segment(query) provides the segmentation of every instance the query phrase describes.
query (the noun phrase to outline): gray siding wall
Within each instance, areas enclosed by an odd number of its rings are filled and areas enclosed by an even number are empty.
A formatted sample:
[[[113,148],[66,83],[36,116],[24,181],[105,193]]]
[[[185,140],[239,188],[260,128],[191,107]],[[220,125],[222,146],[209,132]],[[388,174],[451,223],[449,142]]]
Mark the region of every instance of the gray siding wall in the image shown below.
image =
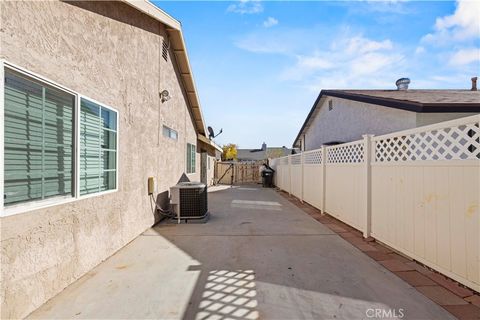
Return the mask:
[[[413,112],[384,107],[376,105],[337,98],[328,97],[324,102],[320,101],[321,105],[310,126],[305,133],[305,150],[311,150],[319,148],[324,144],[329,142],[336,141],[347,142],[362,139],[362,135],[367,134],[372,134],[379,135],[414,127],[416,126],[416,114]],[[329,99],[333,101],[333,109],[329,111],[328,103]]]
[[[440,122],[474,115],[474,113],[418,113],[349,100],[333,97],[327,97],[324,102],[320,101],[320,107],[315,116],[310,127],[306,130],[305,137],[305,150],[311,150],[319,148],[326,143],[334,141],[348,142],[362,139],[362,135],[369,134],[380,135],[427,125]],[[329,111],[329,100],[333,101],[333,109]]]
[[[1,218],[1,318],[22,318],[121,248],[153,224],[159,218],[152,213],[151,200],[147,193],[147,177],[157,177],[158,193],[164,192],[176,183],[185,171],[186,159],[186,142],[197,144],[196,134],[173,57],[166,62],[161,56],[161,41],[166,34],[165,26],[121,2],[38,2],[34,1],[12,2],[1,1],[1,58],[115,108],[119,111],[119,192],[112,193]],[[179,132],[178,141],[163,137],[162,132],[163,123]],[[162,105],[158,92],[164,89],[171,91],[172,99]],[[196,173],[188,176],[192,180],[199,180],[200,159],[197,153]]]
[[[440,122],[456,119],[464,117],[466,117],[476,114],[474,113],[418,113],[417,116],[417,127],[428,125]]]

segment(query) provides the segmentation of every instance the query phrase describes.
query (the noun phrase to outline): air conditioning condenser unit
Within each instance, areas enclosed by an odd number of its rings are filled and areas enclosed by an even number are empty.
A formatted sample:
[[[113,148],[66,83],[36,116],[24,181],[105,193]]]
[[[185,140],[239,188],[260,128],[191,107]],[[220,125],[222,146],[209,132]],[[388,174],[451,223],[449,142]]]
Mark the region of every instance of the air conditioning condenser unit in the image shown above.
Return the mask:
[[[207,220],[209,215],[208,210],[207,186],[203,183],[197,182],[182,182],[170,188],[171,207],[179,224],[183,219],[186,222],[191,219],[196,220]]]

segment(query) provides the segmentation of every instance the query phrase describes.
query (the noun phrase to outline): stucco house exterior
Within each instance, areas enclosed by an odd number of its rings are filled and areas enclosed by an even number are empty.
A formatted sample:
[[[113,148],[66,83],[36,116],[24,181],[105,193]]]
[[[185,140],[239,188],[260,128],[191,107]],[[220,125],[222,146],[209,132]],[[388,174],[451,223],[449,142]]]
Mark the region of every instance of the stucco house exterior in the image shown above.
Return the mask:
[[[213,179],[213,160],[219,148],[206,137],[205,123],[186,50],[180,23],[148,1],[90,2],[32,1],[1,1],[0,89],[0,157],[1,221],[1,318],[23,318],[121,248],[160,219],[147,191],[147,179],[152,176],[156,181],[156,199],[164,206],[168,200],[168,189],[182,179],[208,182]]]
[[[380,135],[467,116],[480,113],[480,92],[475,90],[418,90],[405,89],[401,90],[322,90],[311,109],[294,142],[293,146],[299,148],[304,151],[317,149],[326,144],[344,143],[361,139],[364,134]]]

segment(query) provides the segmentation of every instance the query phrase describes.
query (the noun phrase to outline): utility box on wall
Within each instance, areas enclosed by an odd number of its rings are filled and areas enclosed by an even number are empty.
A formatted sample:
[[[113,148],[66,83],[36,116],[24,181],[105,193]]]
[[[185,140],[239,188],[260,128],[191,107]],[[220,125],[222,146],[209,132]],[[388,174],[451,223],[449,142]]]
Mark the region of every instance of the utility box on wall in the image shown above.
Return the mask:
[[[156,179],[153,177],[148,177],[147,187],[148,191],[148,195],[152,195],[157,191],[156,188]]]

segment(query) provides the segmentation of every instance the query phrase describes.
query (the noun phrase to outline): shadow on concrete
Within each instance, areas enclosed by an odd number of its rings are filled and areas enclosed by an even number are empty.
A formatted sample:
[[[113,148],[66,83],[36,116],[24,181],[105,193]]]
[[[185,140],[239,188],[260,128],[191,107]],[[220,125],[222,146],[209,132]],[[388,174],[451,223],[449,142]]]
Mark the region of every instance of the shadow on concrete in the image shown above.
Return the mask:
[[[351,245],[284,199],[273,191],[253,186],[244,190],[233,188],[220,190],[210,195],[212,219],[205,225],[182,225],[165,228],[161,225],[152,229],[200,264],[189,267],[186,271],[200,272],[183,319],[302,319],[306,318],[321,319],[354,319],[365,318],[368,309],[380,309],[396,313],[402,310],[407,318],[427,319],[432,318],[452,319],[451,315],[417,292],[410,286],[363,254]],[[236,200],[247,201],[279,202],[282,207],[281,211],[263,210],[255,208],[233,206]]]
[[[385,318],[391,318],[402,309],[406,319],[454,319],[449,314],[399,278],[385,269],[274,191],[251,186],[221,190],[208,194],[212,219],[206,224],[157,225],[145,232],[30,315],[34,319],[108,319],[237,319],[364,319],[368,310],[379,309],[390,313]],[[247,206],[234,206],[235,203],[256,204],[254,209]],[[265,210],[270,206],[280,207],[282,210]]]

